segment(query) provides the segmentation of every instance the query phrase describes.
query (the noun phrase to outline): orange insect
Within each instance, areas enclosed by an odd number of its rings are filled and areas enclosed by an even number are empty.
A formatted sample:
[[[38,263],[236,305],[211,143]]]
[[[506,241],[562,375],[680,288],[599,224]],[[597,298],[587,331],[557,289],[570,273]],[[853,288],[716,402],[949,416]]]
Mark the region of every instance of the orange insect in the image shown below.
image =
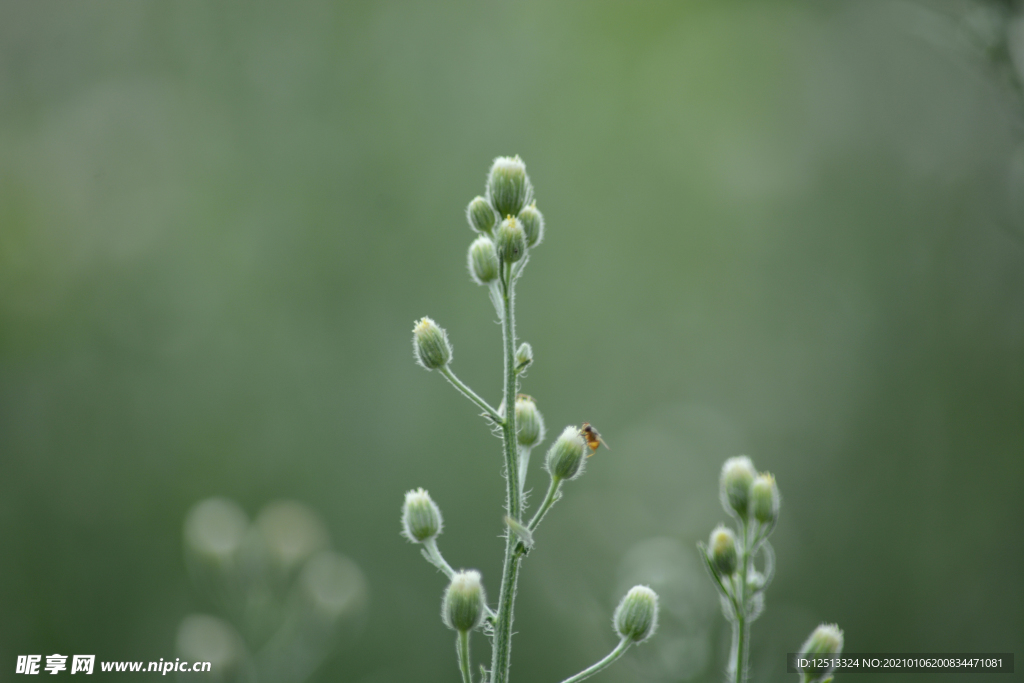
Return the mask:
[[[592,456],[599,446],[603,444],[609,451],[611,449],[603,439],[600,434],[589,422],[584,422],[580,430],[580,434],[585,440],[591,451],[588,457]]]

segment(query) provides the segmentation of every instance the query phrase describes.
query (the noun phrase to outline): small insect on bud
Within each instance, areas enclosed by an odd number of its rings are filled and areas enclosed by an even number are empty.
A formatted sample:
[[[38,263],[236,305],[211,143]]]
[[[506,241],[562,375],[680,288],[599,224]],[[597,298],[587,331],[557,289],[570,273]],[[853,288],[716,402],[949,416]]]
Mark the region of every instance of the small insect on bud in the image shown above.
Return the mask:
[[[639,585],[632,588],[623,598],[615,611],[613,621],[615,630],[621,638],[630,640],[635,643],[640,643],[649,638],[656,630],[658,621],[659,601],[657,594],[647,586]]]
[[[531,345],[529,343],[523,342],[517,351],[515,357],[516,369],[521,371],[531,364],[533,361],[533,353]]]
[[[737,568],[738,560],[735,537],[731,529],[720,525],[714,529],[710,535],[708,553],[711,564],[717,574],[724,577],[732,576]]]
[[[750,502],[750,489],[756,475],[756,471],[751,460],[744,455],[727,459],[722,470],[720,481],[720,491],[722,503],[726,510],[730,515],[734,511],[743,519],[747,518]]]
[[[507,263],[513,263],[521,259],[527,249],[525,234],[519,221],[510,215],[499,225],[496,235],[496,242],[497,254]]]
[[[544,421],[532,398],[520,394],[515,403],[516,424],[518,432],[518,441],[520,445],[531,447],[543,440],[545,432]]]
[[[447,333],[428,317],[423,317],[414,327],[414,349],[417,361],[421,366],[429,370],[441,368],[447,365],[452,357],[452,349],[447,337]]]
[[[766,524],[774,522],[778,516],[780,500],[778,488],[774,478],[770,473],[762,473],[755,478],[751,487],[751,508],[754,518],[759,522]]]
[[[448,627],[461,632],[467,632],[478,628],[482,623],[484,612],[485,596],[481,581],[481,574],[474,570],[456,572],[444,594],[442,612],[442,618]]]
[[[571,480],[579,476],[583,470],[585,443],[578,427],[568,425],[547,452],[546,459],[546,467],[551,476],[560,480]]]
[[[802,646],[799,657],[806,660],[827,659],[840,655],[843,647],[843,633],[836,624],[820,624],[811,634]],[[829,678],[834,668],[830,666],[807,666],[800,668],[803,675],[801,683],[819,683]]]
[[[532,248],[542,241],[544,232],[544,220],[543,216],[534,203],[526,207],[519,213],[518,218],[523,227],[528,246]]]
[[[497,279],[499,266],[497,254],[493,241],[488,236],[481,236],[471,244],[468,254],[468,267],[473,280],[482,286]]]
[[[412,542],[419,543],[435,538],[441,533],[443,526],[442,516],[438,507],[424,489],[420,488],[406,492],[402,515],[403,535]]]
[[[489,234],[494,226],[497,218],[493,208],[484,197],[476,196],[469,204],[467,208],[467,219],[471,227],[475,230],[482,233]]]
[[[499,216],[517,216],[524,207],[530,202],[533,193],[532,186],[526,172],[525,165],[519,157],[499,157],[494,160],[487,181],[487,197]]]

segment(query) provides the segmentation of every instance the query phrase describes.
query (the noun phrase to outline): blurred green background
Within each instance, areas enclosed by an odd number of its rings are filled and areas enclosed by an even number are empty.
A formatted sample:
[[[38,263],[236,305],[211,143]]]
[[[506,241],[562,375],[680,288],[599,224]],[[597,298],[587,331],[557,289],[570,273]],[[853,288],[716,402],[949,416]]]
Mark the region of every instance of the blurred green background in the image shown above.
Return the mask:
[[[500,448],[467,400],[412,362],[413,319],[428,314],[450,331],[458,375],[496,404],[500,397],[500,332],[485,291],[469,281],[464,255],[472,236],[462,214],[496,155],[522,155],[549,227],[519,286],[518,324],[537,357],[525,382],[553,430],[586,420],[597,425],[614,450],[599,452],[546,521],[521,580],[512,673],[520,681],[558,681],[594,662],[614,645],[609,616],[620,595],[636,581],[651,582],[666,598],[662,634],[601,676],[603,681],[718,681],[724,666],[729,633],[694,547],[725,515],[717,500],[717,474],[724,458],[742,453],[776,475],[785,501],[775,536],[779,572],[752,637],[756,680],[786,681],[785,658],[822,619],[844,627],[848,652],[1024,652],[1024,113],[1015,63],[1024,64],[1024,32],[1014,4],[994,2],[373,2],[90,2],[0,4],[0,614],[0,663],[6,680],[19,653],[96,653],[98,660],[174,658],[177,627],[189,613],[217,613],[187,573],[181,532],[188,510],[211,495],[235,499],[250,518],[275,499],[299,500],[321,518],[334,547],[366,576],[366,612],[310,680],[362,683],[457,680],[453,637],[438,617],[443,578],[397,532],[403,492],[427,487],[447,517],[441,546],[452,565],[479,568],[495,598],[502,550]],[[529,480],[535,491],[547,481],[535,465]],[[486,662],[485,640],[475,637],[475,656]]]

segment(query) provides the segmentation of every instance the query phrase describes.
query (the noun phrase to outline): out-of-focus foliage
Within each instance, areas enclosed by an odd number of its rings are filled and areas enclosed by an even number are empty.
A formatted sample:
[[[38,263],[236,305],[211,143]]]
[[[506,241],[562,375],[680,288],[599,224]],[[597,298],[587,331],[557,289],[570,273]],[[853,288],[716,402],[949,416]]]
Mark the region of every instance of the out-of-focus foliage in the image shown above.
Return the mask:
[[[742,1],[544,3],[7,2],[0,6],[0,474],[0,661],[28,653],[95,653],[100,660],[173,658],[179,626],[188,615],[210,610],[184,571],[180,524],[195,501],[222,495],[251,510],[280,497],[298,500],[321,513],[328,540],[362,568],[373,600],[364,632],[322,665],[311,680],[370,683],[455,679],[450,634],[438,620],[443,576],[429,574],[398,534],[402,492],[423,485],[446,511],[445,554],[455,567],[479,567],[488,586],[500,573],[500,447],[465,400],[413,365],[408,333],[414,320],[430,314],[451,334],[457,373],[493,403],[500,394],[498,327],[480,323],[492,306],[464,269],[471,233],[462,212],[493,156],[520,153],[543,193],[546,239],[518,293],[518,330],[536,354],[524,386],[552,425],[592,421],[615,448],[592,457],[587,475],[548,518],[519,590],[513,674],[519,680],[558,681],[605,654],[614,642],[607,618],[625,587],[647,582],[664,597],[663,633],[602,675],[604,681],[718,681],[729,639],[694,546],[722,517],[715,484],[722,460],[744,452],[775,474],[785,497],[774,542],[779,564],[765,614],[753,627],[753,677],[785,681],[784,659],[820,621],[842,623],[848,651],[1022,651],[1024,475],[1024,112],[1018,87],[1024,31],[1015,4],[978,2]]]

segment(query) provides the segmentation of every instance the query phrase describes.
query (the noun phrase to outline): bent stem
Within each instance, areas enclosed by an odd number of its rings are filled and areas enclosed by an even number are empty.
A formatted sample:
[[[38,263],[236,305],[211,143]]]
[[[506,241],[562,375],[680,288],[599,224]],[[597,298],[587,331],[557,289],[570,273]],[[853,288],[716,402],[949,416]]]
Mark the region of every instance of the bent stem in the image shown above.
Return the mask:
[[[507,488],[506,510],[509,517],[518,522],[521,515],[521,501],[519,483],[517,437],[514,405],[518,389],[518,378],[515,367],[514,288],[514,280],[509,265],[500,262],[499,268],[503,275],[502,282],[503,305],[502,328],[504,347],[504,402],[507,412],[502,425],[502,435],[505,458],[505,473]],[[521,554],[516,551],[518,543],[515,534],[506,531],[506,542],[505,555],[492,650],[491,683],[508,683],[514,601]]]
[[[457,389],[474,403],[484,410],[486,415],[500,425],[504,423],[504,418],[482,398],[460,380],[455,375],[448,365],[444,365],[440,370],[441,374]]]
[[[530,532],[535,531],[538,526],[549,509],[560,497],[559,492],[561,479],[553,476],[544,500],[527,527]]]
[[[613,663],[622,656],[631,645],[631,640],[624,638],[620,642],[607,656],[590,667],[565,680],[561,683],[577,683],[603,670]]]
[[[463,683],[472,683],[470,668],[469,639],[469,631],[459,631],[457,638],[457,650],[460,668]]]

